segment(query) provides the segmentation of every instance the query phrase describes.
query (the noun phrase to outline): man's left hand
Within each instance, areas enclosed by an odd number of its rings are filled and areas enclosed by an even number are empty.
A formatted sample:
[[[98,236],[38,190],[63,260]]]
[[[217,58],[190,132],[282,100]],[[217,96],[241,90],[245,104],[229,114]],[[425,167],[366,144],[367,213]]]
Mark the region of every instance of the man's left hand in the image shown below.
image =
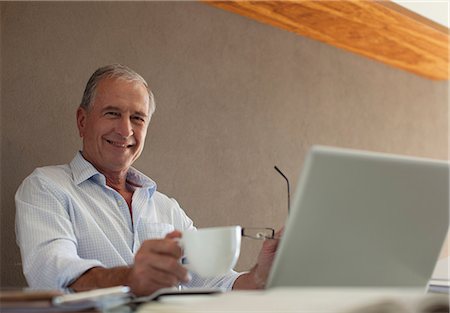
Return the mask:
[[[238,277],[233,286],[233,289],[264,289],[266,285],[269,273],[272,266],[273,261],[275,257],[279,242],[285,228],[283,227],[275,233],[274,239],[267,239],[265,240],[261,249],[257,260],[257,264],[252,268],[250,272],[242,275]]]

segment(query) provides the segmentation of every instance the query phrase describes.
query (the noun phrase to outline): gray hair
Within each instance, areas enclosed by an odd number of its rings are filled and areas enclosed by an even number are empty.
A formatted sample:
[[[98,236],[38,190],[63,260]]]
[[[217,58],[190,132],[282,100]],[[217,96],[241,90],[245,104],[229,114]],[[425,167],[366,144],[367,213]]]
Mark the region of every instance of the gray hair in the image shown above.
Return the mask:
[[[155,111],[156,107],[153,94],[150,89],[147,83],[142,76],[130,68],[124,65],[118,64],[111,64],[99,68],[95,71],[87,82],[81,102],[80,107],[89,110],[95,97],[97,87],[100,81],[104,79],[111,78],[123,79],[129,81],[141,83],[145,86],[148,92],[149,98],[149,113],[150,117]]]

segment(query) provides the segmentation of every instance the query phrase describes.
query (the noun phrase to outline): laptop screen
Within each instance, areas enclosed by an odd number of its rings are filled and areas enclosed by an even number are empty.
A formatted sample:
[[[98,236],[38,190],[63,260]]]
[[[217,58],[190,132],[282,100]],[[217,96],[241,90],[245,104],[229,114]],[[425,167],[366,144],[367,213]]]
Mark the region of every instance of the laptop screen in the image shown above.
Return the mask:
[[[449,213],[449,163],[442,161],[319,146],[315,146],[310,150],[300,177],[292,206],[268,282],[268,287],[283,286],[293,286],[316,287],[320,286],[425,287],[431,275],[448,229]]]

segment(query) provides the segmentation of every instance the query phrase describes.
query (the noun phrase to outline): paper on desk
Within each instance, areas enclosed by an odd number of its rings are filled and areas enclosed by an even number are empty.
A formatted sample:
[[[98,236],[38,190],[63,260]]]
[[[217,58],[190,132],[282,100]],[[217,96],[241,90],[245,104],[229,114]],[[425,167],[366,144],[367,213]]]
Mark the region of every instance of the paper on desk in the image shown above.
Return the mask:
[[[429,282],[428,288],[429,292],[442,293],[446,294],[450,294],[450,282],[449,271],[450,259],[447,255],[447,257],[440,259],[437,263],[431,279]]]
[[[335,313],[380,312],[383,308],[385,313],[419,313],[427,311],[415,311],[411,308],[420,308],[420,304],[428,301],[434,304],[445,305],[447,298],[441,295],[425,296],[422,291],[414,290],[382,289],[369,289],[362,288],[354,289],[342,288],[338,289],[328,288],[276,288],[265,291],[234,291],[226,294],[213,296],[209,299],[201,298],[197,300],[191,299],[187,302],[183,302],[177,299],[177,303],[171,303],[170,298],[160,303],[151,303],[143,305],[138,309],[137,313],[178,313],[235,312],[290,313],[294,312]],[[375,311],[368,311],[374,307]]]
[[[450,279],[449,275],[450,257],[446,256],[447,257],[441,258],[439,259],[436,264],[432,277],[433,280],[442,280],[449,281]]]
[[[449,247],[450,243],[450,228],[449,230],[446,239],[441,250],[441,252],[438,260],[435,267],[432,277],[432,279],[439,280],[445,280],[449,281],[450,279],[449,271],[450,261]]]
[[[440,257],[437,262],[434,269],[432,276],[429,282],[429,288],[428,286],[430,292],[443,293],[450,294],[450,255],[449,257],[450,231],[446,239],[442,249]]]

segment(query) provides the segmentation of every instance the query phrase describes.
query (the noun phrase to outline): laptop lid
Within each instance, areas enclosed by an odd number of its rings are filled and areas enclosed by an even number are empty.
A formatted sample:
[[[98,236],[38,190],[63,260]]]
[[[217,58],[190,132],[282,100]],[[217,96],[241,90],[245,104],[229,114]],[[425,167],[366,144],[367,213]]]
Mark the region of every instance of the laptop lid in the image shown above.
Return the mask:
[[[315,146],[309,152],[296,191],[294,200],[268,281],[268,287],[285,286],[317,287],[322,286],[425,287],[431,275],[447,232],[449,219],[449,163],[441,161],[329,147]]]

